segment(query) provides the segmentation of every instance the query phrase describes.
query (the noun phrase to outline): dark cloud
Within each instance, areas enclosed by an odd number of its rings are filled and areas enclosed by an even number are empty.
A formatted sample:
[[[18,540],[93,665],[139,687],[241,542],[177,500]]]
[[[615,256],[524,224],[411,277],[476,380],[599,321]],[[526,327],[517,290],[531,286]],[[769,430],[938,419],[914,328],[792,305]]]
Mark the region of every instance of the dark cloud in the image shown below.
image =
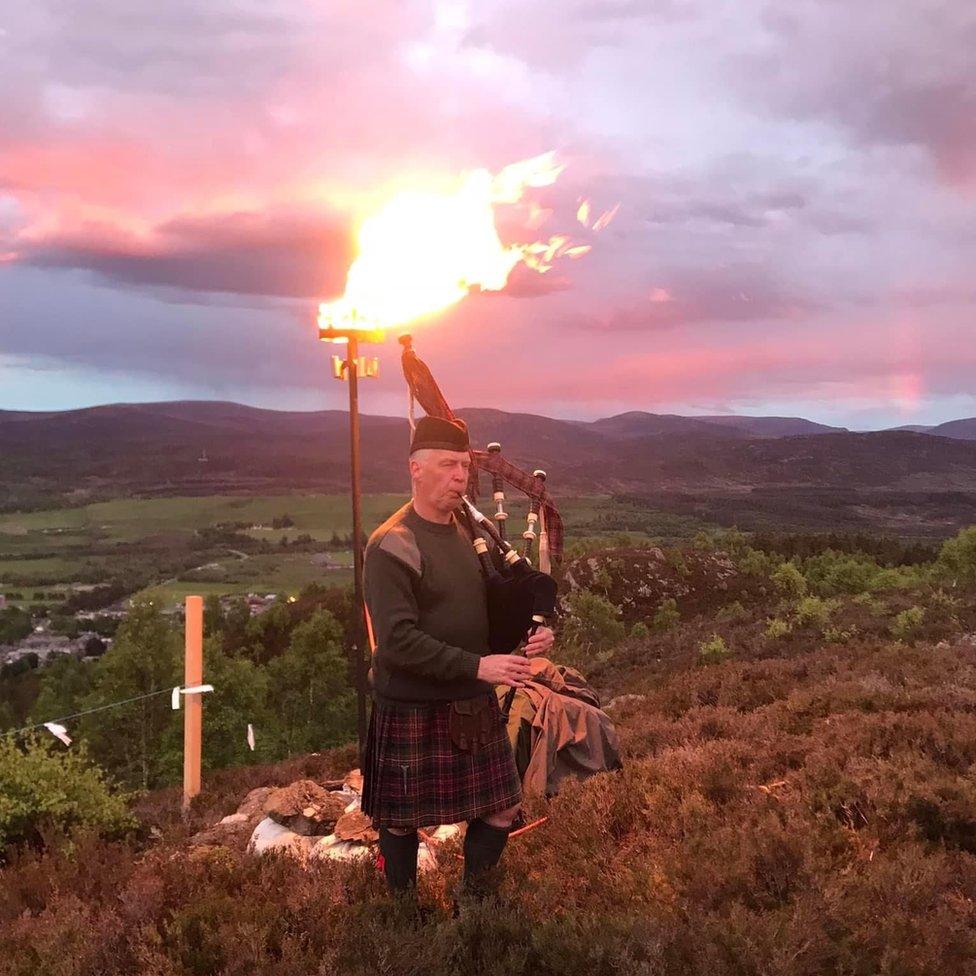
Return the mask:
[[[803,119],[821,119],[842,125],[857,142],[921,147],[931,156],[941,176],[950,183],[968,183],[976,178],[976,124],[976,11],[971,4],[896,0],[880,5],[833,5],[811,0],[799,0],[788,7],[766,7],[761,22],[775,41],[755,53],[744,53],[735,59],[733,69],[739,81],[745,81],[751,97]]]
[[[756,267],[736,267],[690,273],[686,270],[661,273],[641,299],[617,310],[605,323],[608,329],[629,331],[705,323],[764,321],[795,318],[816,311],[817,304],[794,288],[788,287],[767,269]]]
[[[300,216],[240,213],[210,217],[181,217],[158,226],[149,243],[107,230],[90,228],[62,240],[54,239],[26,248],[20,259],[36,267],[85,269],[115,283],[128,286],[164,286],[191,292],[226,292],[279,297],[326,298],[341,292],[354,249],[350,226],[337,218],[314,219]]]

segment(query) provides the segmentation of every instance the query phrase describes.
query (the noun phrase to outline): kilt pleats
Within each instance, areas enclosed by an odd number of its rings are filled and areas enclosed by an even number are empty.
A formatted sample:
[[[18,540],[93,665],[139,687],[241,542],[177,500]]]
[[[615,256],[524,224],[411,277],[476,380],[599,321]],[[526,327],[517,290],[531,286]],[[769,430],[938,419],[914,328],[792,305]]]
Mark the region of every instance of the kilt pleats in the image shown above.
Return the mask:
[[[510,808],[521,800],[520,783],[506,727],[495,694],[489,696],[497,721],[490,739],[476,754],[456,749],[449,736],[450,701],[419,705],[375,703],[370,720],[365,754],[362,808],[372,818],[374,827],[415,828],[462,822]]]

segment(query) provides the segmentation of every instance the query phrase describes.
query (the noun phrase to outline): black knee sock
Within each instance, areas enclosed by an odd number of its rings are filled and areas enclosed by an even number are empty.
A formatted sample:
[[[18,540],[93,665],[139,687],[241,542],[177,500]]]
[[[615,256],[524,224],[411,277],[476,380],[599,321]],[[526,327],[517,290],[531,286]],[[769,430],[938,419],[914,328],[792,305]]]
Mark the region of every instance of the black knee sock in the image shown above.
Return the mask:
[[[483,881],[499,861],[508,839],[510,827],[496,827],[479,818],[471,821],[468,825],[464,843],[464,872],[463,879],[465,887],[472,890],[481,888],[478,882]]]
[[[382,826],[379,831],[379,845],[384,861],[384,871],[390,890],[395,893],[404,892],[416,886],[419,839],[416,831],[403,835],[396,834]]]

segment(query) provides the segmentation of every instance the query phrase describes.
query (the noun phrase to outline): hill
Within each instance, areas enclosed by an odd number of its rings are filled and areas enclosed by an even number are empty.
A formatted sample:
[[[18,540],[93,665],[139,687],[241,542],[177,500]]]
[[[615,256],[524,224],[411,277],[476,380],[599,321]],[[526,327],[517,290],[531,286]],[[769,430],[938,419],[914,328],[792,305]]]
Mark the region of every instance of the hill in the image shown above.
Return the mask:
[[[976,440],[976,418],[966,418],[946,422],[938,425],[907,425],[893,430],[907,431],[964,440]]]
[[[928,432],[935,435],[968,440],[976,440],[976,418],[969,418],[950,421],[930,428]]]
[[[589,423],[478,408],[458,411],[469,424],[476,445],[499,439],[508,458],[528,468],[544,467],[556,494],[707,490],[736,491],[794,486],[923,491],[976,491],[976,444],[966,439],[898,431],[859,433],[829,429],[790,418],[690,418],[633,412]],[[176,402],[152,404],[123,404],[54,413],[0,412],[0,456],[4,457],[5,510],[55,502],[135,495],[204,494],[295,490],[342,491],[348,484],[347,416],[344,411],[282,412],[219,402]],[[362,417],[363,485],[366,491],[403,491],[406,486],[405,462],[406,426],[403,418],[366,415]],[[967,421],[951,429],[965,433]]]

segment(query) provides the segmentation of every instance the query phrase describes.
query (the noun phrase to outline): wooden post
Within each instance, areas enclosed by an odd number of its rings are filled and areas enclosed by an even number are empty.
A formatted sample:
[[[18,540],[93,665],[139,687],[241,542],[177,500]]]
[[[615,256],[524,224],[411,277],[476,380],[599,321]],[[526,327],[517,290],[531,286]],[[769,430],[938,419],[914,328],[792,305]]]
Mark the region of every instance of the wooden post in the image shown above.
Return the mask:
[[[185,814],[188,810],[192,798],[199,794],[201,787],[202,719],[202,694],[197,693],[184,696],[184,764],[182,809]],[[199,596],[187,596],[185,607],[185,654],[184,687],[200,685],[203,680],[203,598]]]

